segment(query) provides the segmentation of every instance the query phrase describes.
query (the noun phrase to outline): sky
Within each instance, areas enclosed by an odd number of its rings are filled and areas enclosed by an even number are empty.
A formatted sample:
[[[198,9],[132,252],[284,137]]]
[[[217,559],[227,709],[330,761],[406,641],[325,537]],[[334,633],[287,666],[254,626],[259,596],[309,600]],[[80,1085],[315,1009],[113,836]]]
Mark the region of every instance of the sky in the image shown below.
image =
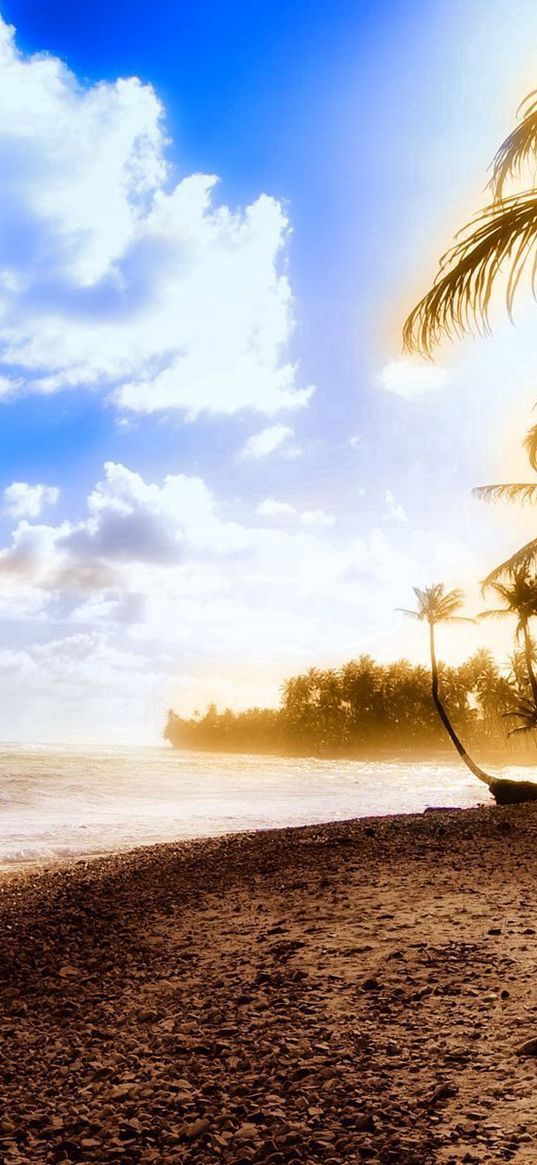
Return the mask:
[[[214,701],[234,708],[277,703],[282,680],[310,666],[335,666],[365,651],[383,659],[427,659],[419,628],[396,610],[412,604],[412,587],[438,581],[465,588],[468,615],[480,610],[479,580],[536,530],[532,511],[483,505],[470,496],[473,485],[528,475],[520,445],[537,399],[535,304],[522,293],[513,327],[499,309],[492,338],[441,346],[433,364],[401,356],[402,320],[429,283],[455,232],[484,202],[490,160],[513,124],[517,105],[536,84],[537,9],[527,0],[463,0],[306,3],[124,3],[0,0],[0,677],[0,740],[157,742],[169,706],[186,715]],[[510,648],[508,628],[486,623],[441,636],[441,655],[456,662],[486,643],[504,660]]]

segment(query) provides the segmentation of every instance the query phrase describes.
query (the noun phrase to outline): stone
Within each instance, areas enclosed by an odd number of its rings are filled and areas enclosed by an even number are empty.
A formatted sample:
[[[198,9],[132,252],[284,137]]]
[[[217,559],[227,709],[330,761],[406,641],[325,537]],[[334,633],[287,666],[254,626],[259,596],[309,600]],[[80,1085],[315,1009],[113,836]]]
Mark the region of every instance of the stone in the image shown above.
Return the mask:
[[[365,991],[376,991],[380,989],[380,984],[378,980],[374,977],[367,977],[362,983],[362,989]]]
[[[519,1046],[517,1050],[517,1055],[529,1057],[537,1057],[537,1037],[532,1037]]]
[[[188,1140],[194,1140],[208,1132],[210,1128],[210,1123],[208,1119],[204,1118],[199,1118],[199,1119],[185,1126],[184,1134]]]
[[[259,1134],[257,1126],[251,1122],[244,1122],[237,1130],[234,1135],[234,1140],[252,1140],[257,1138]]]

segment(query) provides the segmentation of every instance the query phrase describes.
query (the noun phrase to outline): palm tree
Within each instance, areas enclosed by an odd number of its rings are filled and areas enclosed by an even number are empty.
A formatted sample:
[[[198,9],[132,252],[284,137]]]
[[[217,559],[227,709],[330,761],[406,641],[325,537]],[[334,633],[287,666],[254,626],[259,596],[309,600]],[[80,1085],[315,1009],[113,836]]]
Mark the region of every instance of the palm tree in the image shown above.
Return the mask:
[[[414,587],[413,589],[418,601],[416,610],[399,609],[406,615],[419,621],[429,623],[429,641],[431,664],[432,696],[436,709],[444,727],[463,761],[474,775],[490,787],[494,780],[480,768],[469,756],[454,728],[439,696],[439,681],[435,642],[435,626],[441,622],[458,622],[467,621],[457,614],[462,605],[463,593],[457,589],[446,592],[444,585],[440,583],[421,589]]]
[[[482,612],[480,617],[502,618],[516,616],[515,638],[523,643],[525,664],[535,707],[537,710],[537,679],[534,669],[534,659],[535,651],[529,628],[530,620],[537,616],[537,577],[528,573],[527,569],[521,567],[514,571],[510,583],[484,581],[483,588],[484,594],[490,589],[504,603],[502,607]]]
[[[499,275],[508,271],[506,293],[507,310],[511,317],[515,294],[525,269],[530,262],[532,285],[535,291],[536,275],[537,220],[537,187],[534,181],[529,189],[505,196],[505,188],[511,180],[520,178],[525,164],[537,160],[537,92],[533,92],[519,108],[520,122],[500,147],[494,159],[491,186],[492,201],[457,235],[455,244],[441,259],[438,273],[432,287],[411,312],[403,328],[404,349],[430,355],[433,348],[445,334],[450,337],[467,333],[474,328],[483,334],[490,333],[489,310],[492,292]]]
[[[475,488],[472,492],[477,497],[486,501],[518,501],[531,503],[537,501],[537,481],[512,483],[499,483]],[[537,538],[531,540],[497,567],[493,569],[484,581],[483,588],[502,580],[508,581],[519,571],[527,572],[537,561]],[[523,443],[532,469],[537,473],[537,426],[533,426],[528,432]]]

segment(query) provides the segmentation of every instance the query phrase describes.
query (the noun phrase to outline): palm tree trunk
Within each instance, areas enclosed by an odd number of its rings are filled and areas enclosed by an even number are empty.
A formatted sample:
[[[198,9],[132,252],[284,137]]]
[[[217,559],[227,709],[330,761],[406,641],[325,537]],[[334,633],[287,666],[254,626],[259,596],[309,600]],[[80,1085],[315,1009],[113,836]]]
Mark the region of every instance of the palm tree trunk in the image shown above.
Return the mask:
[[[537,707],[537,679],[533,670],[532,651],[532,644],[527,621],[522,622],[522,628],[524,643],[524,651],[526,667],[532,691],[534,703]]]
[[[493,779],[476,765],[466,751],[452,725],[440,699],[439,692],[438,670],[436,657],[434,637],[434,623],[429,623],[432,684],[432,697],[439,716],[449,736],[462,759],[471,772],[481,781],[490,787]]]

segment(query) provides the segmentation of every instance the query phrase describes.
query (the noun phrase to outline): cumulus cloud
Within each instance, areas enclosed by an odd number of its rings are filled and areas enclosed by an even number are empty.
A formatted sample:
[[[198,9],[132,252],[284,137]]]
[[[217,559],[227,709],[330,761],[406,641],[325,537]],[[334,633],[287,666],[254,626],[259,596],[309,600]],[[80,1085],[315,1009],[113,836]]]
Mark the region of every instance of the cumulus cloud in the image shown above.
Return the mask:
[[[60,496],[60,491],[57,487],[40,484],[32,485],[26,482],[14,482],[3,491],[4,507],[7,513],[16,518],[38,518],[45,506],[56,504]]]
[[[196,553],[209,551],[222,554],[238,552],[247,548],[248,538],[239,524],[223,521],[217,514],[213,496],[202,478],[178,474],[165,476],[162,484],[146,482],[142,476],[121,464],[109,462],[104,465],[104,478],[92,491],[87,500],[88,517],[72,529],[61,541],[62,547],[80,557],[99,555],[109,561],[139,562],[165,566],[180,563],[185,552]]]
[[[296,508],[288,502],[279,501],[272,498],[267,498],[257,505],[256,511],[259,516],[271,518],[286,517],[292,517],[296,515]]]
[[[131,584],[134,568],[156,571],[173,568],[180,569],[185,558],[190,562],[217,561],[222,558],[242,560],[256,549],[257,532],[220,517],[212,495],[202,478],[168,474],[161,484],[146,482],[141,475],[120,464],[109,462],[104,465],[104,477],[88,495],[86,515],[78,522],[64,521],[57,526],[38,524],[22,519],[13,531],[11,544],[0,551],[0,596],[9,604],[53,614],[53,603],[71,599],[78,603],[81,595],[89,597],[83,610],[93,613],[106,611],[123,620],[139,618],[143,611],[143,602]],[[195,585],[203,592],[204,581],[197,578]]]
[[[256,511],[259,516],[272,519],[285,518],[294,518],[305,526],[331,527],[336,522],[334,516],[321,509],[316,509],[300,511],[292,504],[272,498],[268,498],[258,504]]]
[[[296,455],[298,448],[293,440],[293,429],[282,424],[267,427],[249,437],[242,448],[240,455],[243,460],[253,460],[263,458],[279,450],[287,455]]]
[[[127,645],[112,643],[106,631],[93,628],[89,630],[76,629],[74,634],[55,633],[45,642],[0,649],[0,671],[4,695],[1,713],[1,725],[11,739],[55,742],[59,739],[91,743],[128,739],[130,743],[147,743],[150,732],[157,741],[162,727],[162,711],[176,666],[171,656],[163,652],[150,655]]]
[[[408,628],[386,620],[417,581],[449,576],[446,564],[458,562],[456,584],[483,576],[485,564],[444,536],[426,535],[397,526],[373,526],[359,534],[332,531],[332,516],[323,510],[304,510],[273,497],[259,503],[258,521],[250,524],[229,520],[231,501],[220,502],[203,479],[174,473],[154,482],[126,466],[111,461],[88,496],[80,518],[52,525],[20,519],[7,546],[0,550],[0,615],[5,629],[4,642],[13,670],[13,693],[20,664],[19,708],[26,708],[28,692],[32,695],[32,725],[42,726],[37,707],[47,708],[48,731],[60,736],[67,702],[73,724],[102,732],[105,722],[126,738],[134,714],[139,727],[152,721],[159,728],[170,700],[188,712],[191,690],[200,704],[200,690],[224,699],[226,690],[216,678],[223,672],[240,676],[244,692],[252,667],[274,678],[274,697],[282,677],[311,664],[347,658],[349,653],[377,649],[386,635],[386,650],[391,656],[409,643]],[[0,713],[0,731],[11,731],[15,706],[7,701]],[[184,679],[185,688],[171,695],[172,677],[198,669],[198,678]],[[359,626],[362,612],[365,626],[357,640],[349,639],[349,628]]]
[[[401,359],[390,362],[383,370],[380,377],[380,382],[383,388],[396,395],[408,400],[414,400],[444,387],[450,381],[450,373],[444,368],[427,362],[407,359]]]
[[[23,391],[53,392],[67,386],[92,385],[106,389],[120,409],[141,413],[180,408],[192,417],[201,412],[233,413],[246,408],[269,414],[306,405],[313,389],[298,386],[296,369],[287,354],[293,323],[292,293],[284,264],[289,223],[281,202],[264,194],[246,208],[236,210],[217,202],[215,176],[196,174],[177,180],[167,163],[164,111],[152,87],[133,78],[85,86],[56,58],[43,54],[29,56],[17,51],[13,31],[0,19],[0,220],[0,395]]]
[[[303,525],[310,526],[314,526],[329,527],[334,525],[335,521],[334,516],[321,509],[306,510],[300,515],[300,519]]]

